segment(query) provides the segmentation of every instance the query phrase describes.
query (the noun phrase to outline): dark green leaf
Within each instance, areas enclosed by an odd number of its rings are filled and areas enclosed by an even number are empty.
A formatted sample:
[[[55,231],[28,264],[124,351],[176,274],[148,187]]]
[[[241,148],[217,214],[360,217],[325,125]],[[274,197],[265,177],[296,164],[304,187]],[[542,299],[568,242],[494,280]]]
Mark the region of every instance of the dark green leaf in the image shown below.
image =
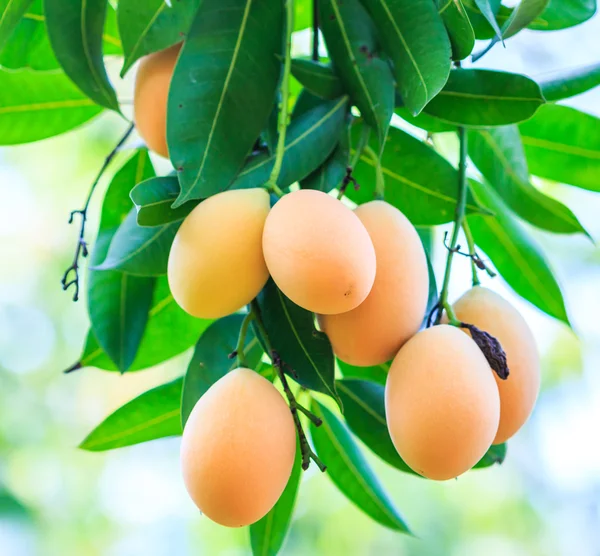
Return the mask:
[[[238,367],[237,360],[229,357],[236,348],[240,328],[245,315],[235,314],[218,320],[210,325],[197,342],[193,356],[189,364],[185,377],[182,397],[181,412],[181,419],[184,426],[197,401],[216,382],[230,371]],[[245,359],[248,366],[253,369],[257,367],[263,354],[263,349],[250,328],[246,337],[245,350]]]
[[[342,131],[345,119],[347,106],[347,96],[337,100],[321,102],[314,108],[293,119],[287,131],[284,154],[281,171],[278,180],[279,187],[284,188],[306,177],[326,160],[336,146]],[[264,153],[250,159],[228,189],[236,189],[260,187],[267,181],[275,160],[275,156]]]
[[[500,2],[496,0],[474,0],[481,13],[493,30],[496,36],[500,41],[502,38],[502,32],[499,27],[495,17],[500,4]]]
[[[529,28],[537,30],[548,31],[563,29],[575,26],[584,22],[591,18],[596,12],[596,0],[550,0],[544,12],[533,21]]]
[[[587,233],[570,209],[558,201],[545,195],[530,183],[527,162],[517,126],[507,126],[490,129],[469,131],[469,155],[488,182],[493,186],[507,204],[521,217],[539,228],[558,233]]]
[[[463,60],[471,54],[475,44],[475,38],[473,28],[461,0],[437,0],[438,12],[442,18],[450,39],[452,50],[452,57],[454,61]]]
[[[314,400],[311,407],[313,413],[323,420],[323,424],[318,428],[311,422],[311,435],[316,450],[320,458],[327,466],[327,474],[344,495],[360,509],[380,524],[398,531],[411,534],[408,527],[393,505],[346,427],[329,409]]]
[[[329,395],[339,403],[339,398],[335,390],[334,373],[334,357],[331,345],[326,335],[315,328],[313,314],[296,305],[281,292],[271,278],[258,297],[258,299],[263,321],[272,346],[286,365],[286,370],[298,383],[307,388]]]
[[[81,93],[62,72],[35,72],[27,70],[16,72],[0,71],[0,145],[11,145],[31,142],[54,136],[74,128],[96,116],[102,109]]]
[[[506,125],[522,121],[531,117],[545,100],[537,83],[523,75],[486,70],[456,69],[450,73],[450,77],[446,86],[424,109],[426,113],[436,117],[447,123],[475,127]]]
[[[182,353],[195,344],[199,337],[212,321],[194,318],[186,313],[177,305],[170,292],[167,277],[161,277],[156,280],[156,285],[148,320],[137,355],[129,372],[150,368],[177,355]],[[117,369],[99,345],[92,331],[90,331],[87,338],[85,347],[80,362],[82,367],[91,366],[112,371]]]
[[[296,451],[296,457],[290,478],[281,496],[275,505],[266,516],[250,526],[250,537],[253,556],[277,556],[283,546],[290,526],[302,473],[300,447]]]
[[[495,216],[486,216],[472,215],[467,218],[476,243],[489,257],[506,282],[520,295],[548,314],[568,324],[569,322],[560,288],[544,256],[525,228],[512,216],[508,208],[491,187],[471,180],[470,185],[478,200],[494,212]]]
[[[502,464],[505,460],[507,449],[506,443],[497,445],[493,445],[489,448],[487,452],[483,457],[474,467],[474,469],[482,468],[486,468],[491,466],[495,464]]]
[[[4,520],[5,518],[12,519],[16,518],[31,519],[33,515],[29,508],[9,491],[0,484],[0,517]]]
[[[562,183],[566,183],[594,191],[600,191],[600,119],[569,107],[556,105],[547,105],[532,119],[519,126],[530,171],[535,175]]]
[[[449,39],[435,5],[431,0],[362,0],[376,25],[383,48],[393,62],[394,72],[397,87],[406,107],[414,115],[418,114],[429,101],[440,91],[447,81],[451,64],[451,48]]]
[[[29,7],[33,0],[0,0],[0,49],[2,49],[13,32],[15,28]]]
[[[128,71],[135,61],[145,55],[165,49],[183,40],[189,29],[199,4],[199,0],[178,0],[170,3],[163,0],[148,0],[141,2],[137,0],[119,0],[117,12],[119,31],[123,45],[125,58],[121,74],[122,76]]]
[[[416,127],[423,129],[432,133],[436,133],[453,132],[457,130],[457,125],[446,123],[434,117],[422,112],[417,116],[413,116],[405,107],[398,107],[394,112],[408,123]]]
[[[104,24],[107,7],[107,0],[70,0],[66,3],[62,0],[46,0],[44,5],[47,29],[54,52],[62,67],[73,82],[90,98],[100,105],[118,111],[119,105],[114,91],[107,76],[103,60],[103,36]]]
[[[131,276],[121,272],[112,270],[98,271],[90,270],[87,283],[89,316],[94,334],[105,353],[111,358],[121,372],[125,372],[133,363],[145,329],[152,300],[155,280],[151,278]],[[102,208],[100,227],[91,258],[91,265],[99,264],[106,256],[111,240],[118,228],[121,221],[128,213],[130,206],[128,195],[132,185],[143,179],[153,176],[154,172],[146,150],[139,150],[115,175],[106,193]]]
[[[435,233],[433,228],[429,227],[422,227],[417,229],[420,238],[426,253],[428,269],[429,285],[427,307],[427,309],[424,317],[423,326],[427,326],[427,321],[429,316],[433,310],[438,304],[439,299],[437,283],[432,261],[434,256],[435,238]]]
[[[336,382],[337,388],[344,405],[344,417],[349,427],[356,436],[361,440],[379,457],[394,467],[407,473],[416,474],[402,459],[393,445],[387,426],[385,410],[385,388],[380,384],[364,380],[350,379],[343,379]]]
[[[599,63],[563,72],[549,79],[544,80],[539,83],[546,100],[550,102],[572,97],[578,95],[594,88],[600,86],[600,63]]]
[[[352,101],[357,106],[366,122],[374,129],[381,145],[383,145],[394,108],[394,88],[393,77],[388,63],[379,57],[377,50],[376,29],[369,16],[358,0],[320,0],[319,5],[319,18],[323,34],[333,63],[346,91],[350,94]]]
[[[414,225],[436,225],[451,221],[454,216],[458,187],[458,177],[456,169],[446,160],[425,143],[396,128],[390,128],[385,150],[382,156],[383,173],[385,178],[385,200],[399,209],[409,218]],[[346,196],[359,204],[373,200],[375,179],[375,162],[364,152],[352,174],[361,186],[358,192],[348,188]],[[470,212],[480,210],[474,202],[473,198],[469,196],[467,208]],[[353,126],[353,144],[357,144],[357,138],[360,133],[359,126]]]
[[[105,260],[99,265],[94,267],[95,270],[117,269],[138,276],[159,276],[166,273],[169,253],[174,238],[182,222],[181,220],[160,226],[148,227],[142,227],[137,224],[137,211],[133,207],[113,237]]]
[[[175,176],[160,176],[140,182],[130,191],[130,196],[137,209],[137,225],[142,226],[158,226],[181,220],[191,212],[199,202],[191,201],[176,209],[171,207],[180,192],[179,183]]]
[[[315,61],[303,59],[293,59],[291,66],[291,71],[294,76],[307,90],[321,98],[328,99],[336,99],[344,94],[344,90],[341,82],[330,66]]]
[[[548,5],[549,0],[521,0],[508,19],[504,24],[502,28],[502,34],[505,39],[514,35],[531,24],[540,14],[542,14]]]
[[[276,56],[282,49],[283,14],[281,2],[255,2],[251,0],[203,0],[195,18],[177,63],[171,83],[168,105],[167,134],[170,157],[177,171],[182,191],[173,207],[178,207],[188,200],[204,198],[226,189],[240,169],[266,122],[273,106],[280,70],[280,62]]]
[[[109,416],[89,434],[79,447],[88,451],[103,451],[137,444],[160,438],[181,435],[182,429],[180,418],[180,407],[183,379],[179,378],[173,381],[149,390],[121,407]]]
[[[482,13],[481,7],[477,4],[485,2],[478,0],[462,0],[475,34],[475,37],[479,40],[491,39],[495,37],[500,39],[501,32],[497,30],[499,26],[499,19],[497,15],[501,9],[501,0],[488,0],[484,3],[489,3],[490,11],[494,20],[493,26],[490,21],[489,14]]]
[[[349,379],[361,379],[374,382],[381,385],[385,385],[387,379],[387,375],[389,371],[390,363],[383,364],[369,367],[358,367],[350,365],[338,359],[337,363],[343,376]]]
[[[277,98],[270,114],[265,128],[261,133],[261,137],[266,145],[269,153],[275,154],[278,137],[279,102],[279,98]],[[276,97],[280,97],[279,93]]]

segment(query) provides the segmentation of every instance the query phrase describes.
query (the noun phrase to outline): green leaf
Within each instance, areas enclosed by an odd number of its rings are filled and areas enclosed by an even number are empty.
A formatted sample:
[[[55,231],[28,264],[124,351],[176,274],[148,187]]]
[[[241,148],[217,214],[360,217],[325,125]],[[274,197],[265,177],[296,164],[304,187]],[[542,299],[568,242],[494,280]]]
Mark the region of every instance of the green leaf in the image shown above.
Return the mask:
[[[590,65],[562,72],[549,79],[545,79],[539,83],[545,99],[549,102],[557,101],[578,95],[594,88],[600,86],[600,63]]]
[[[103,35],[103,52],[105,56],[108,55],[123,56],[123,50],[117,22],[117,12],[110,3],[107,6],[106,18],[105,19]]]
[[[320,0],[319,5],[319,20],[331,59],[346,91],[350,94],[353,103],[357,106],[366,122],[374,129],[381,145],[385,139],[394,108],[394,85],[392,73],[387,62],[380,58],[377,51],[376,29],[368,14],[358,0]]]
[[[197,206],[198,201],[191,201],[176,209],[171,208],[173,203],[179,194],[180,190],[179,183],[175,176],[162,176],[153,178],[140,182],[131,190],[130,196],[137,209],[137,225],[142,226],[159,226],[182,220]]]
[[[250,537],[253,556],[277,556],[284,544],[291,522],[293,512],[296,502],[297,494],[301,479],[302,472],[301,465],[301,451],[298,445],[296,452],[296,457],[290,478],[281,496],[275,505],[266,516],[250,526]]]
[[[394,467],[402,471],[417,475],[402,459],[393,445],[387,426],[385,410],[385,387],[380,384],[364,380],[350,379],[336,380],[337,388],[344,404],[344,417],[349,427],[356,436],[379,457]]]
[[[489,448],[487,452],[483,457],[474,467],[474,469],[482,468],[486,468],[491,466],[495,464],[501,465],[504,461],[506,456],[507,448],[506,443],[497,445],[493,445]]]
[[[124,405],[109,416],[89,434],[81,444],[80,448],[89,451],[104,451],[137,444],[160,438],[181,435],[182,431],[180,419],[180,404],[183,379],[179,378],[173,381],[154,388],[146,392]]]
[[[475,45],[475,36],[471,23],[461,0],[436,0],[438,8],[438,12],[442,18],[449,37],[452,49],[452,59],[456,61],[462,60],[468,57],[471,53]]]
[[[470,180],[470,186],[478,200],[494,212],[495,216],[484,216],[474,215],[468,216],[468,222],[476,243],[488,256],[507,283],[521,296],[549,315],[569,324],[564,302],[560,288],[544,256],[537,245],[526,230],[511,214],[508,208],[490,186]]]
[[[503,125],[520,122],[531,117],[545,100],[537,83],[523,75],[486,70],[466,69],[456,69],[451,72],[447,85],[425,108],[425,112],[447,123],[475,127],[483,127]]]
[[[29,7],[33,0],[0,0],[0,49],[2,49],[11,35],[17,25]]]
[[[456,169],[444,158],[425,143],[396,128],[390,128],[386,146],[381,159],[383,172],[385,179],[385,200],[403,212],[415,226],[436,225],[451,221],[454,217],[458,188],[458,177]],[[347,191],[347,197],[359,204],[373,200],[374,196],[375,172],[376,163],[364,152],[354,170],[353,175],[360,185],[360,190],[354,191],[351,187]],[[470,212],[480,210],[469,194],[467,208]],[[361,126],[353,126],[353,144],[357,144]]]
[[[147,0],[143,2],[136,0],[119,0],[117,11],[118,25],[125,55],[121,76],[125,74],[138,59],[145,55],[165,49],[185,39],[199,5],[199,0],[190,0],[170,2],[163,0]]]
[[[230,371],[238,367],[237,359],[228,357],[236,349],[239,331],[245,316],[241,314],[234,314],[215,321],[210,325],[197,342],[193,356],[188,366],[184,381],[181,409],[181,419],[184,426],[197,401],[216,382]],[[245,358],[249,368],[255,369],[260,362],[263,352],[262,348],[252,330],[248,329],[245,346]]]
[[[545,195],[530,183],[527,163],[518,128],[514,125],[483,130],[470,130],[468,140],[469,156],[489,183],[493,186],[507,204],[521,217],[539,228],[558,233],[587,233],[570,209],[558,201]]]
[[[408,527],[389,499],[371,468],[353,439],[348,429],[328,408],[313,400],[311,408],[312,412],[323,420],[323,424],[318,428],[311,422],[311,436],[318,456],[327,466],[327,474],[341,492],[361,510],[382,525],[398,531],[411,534]]]
[[[279,187],[284,188],[306,177],[323,163],[335,148],[341,135],[345,119],[347,106],[347,96],[337,100],[320,102],[316,107],[300,115],[292,120],[286,134],[285,147],[281,170],[278,180]],[[228,189],[237,189],[259,187],[263,185],[268,179],[275,160],[275,156],[264,153],[250,158]]]
[[[173,208],[191,199],[205,198],[226,189],[241,167],[264,126],[272,110],[280,72],[280,63],[277,57],[282,48],[283,14],[281,2],[257,2],[250,0],[203,0],[195,18],[175,68],[168,101],[167,136],[171,160],[177,171],[182,190]]]
[[[495,17],[499,6],[500,2],[493,2],[493,0],[474,0],[475,3],[483,16],[487,21],[493,30],[496,36],[500,41],[502,38],[502,32],[499,27]]]
[[[62,72],[35,72],[27,70],[16,72],[0,71],[0,145],[11,145],[31,142],[54,136],[72,129],[96,116],[102,109],[81,93]]]
[[[395,113],[408,123],[414,126],[433,133],[456,132],[458,126],[446,123],[434,117],[422,112],[417,116],[413,116],[406,108],[401,107],[397,107]]]
[[[502,8],[501,4],[501,0],[462,0],[475,34],[476,39],[481,40],[496,38],[501,40],[501,31],[499,30],[499,19],[497,15]],[[480,3],[489,5],[489,10],[487,14],[483,13]],[[493,19],[494,20],[490,20],[490,12]]]
[[[545,10],[529,26],[530,29],[545,31],[560,30],[578,25],[590,19],[596,12],[596,0],[550,0]]]
[[[137,371],[152,367],[182,353],[195,344],[199,337],[212,321],[194,318],[185,312],[177,305],[170,292],[167,277],[160,277],[156,281],[152,304],[143,337],[135,359],[129,371]],[[116,367],[99,345],[92,331],[89,331],[85,347],[79,363],[81,367],[91,366],[105,370],[114,371]]]
[[[111,270],[99,271],[89,270],[87,284],[88,312],[95,337],[104,351],[117,366],[121,372],[125,372],[133,363],[145,329],[152,300],[155,280],[151,278],[131,276],[122,272]],[[147,151],[139,149],[122,168],[116,173],[106,193],[102,208],[100,227],[90,262],[92,266],[99,263],[105,258],[112,238],[116,232],[122,219],[127,215],[130,206],[128,195],[132,185],[145,178],[151,177],[154,173]]]
[[[103,32],[108,0],[70,0],[66,3],[62,0],[46,0],[44,5],[47,29],[51,44],[55,54],[62,67],[73,82],[90,98],[100,105],[118,112],[119,106],[116,96],[105,70],[103,59]]]
[[[286,365],[286,371],[302,386],[328,395],[340,403],[335,387],[334,374],[334,357],[331,345],[326,335],[315,328],[313,314],[296,305],[281,292],[272,279],[269,279],[266,286],[257,298],[265,327],[272,346]]]
[[[102,264],[95,266],[93,270],[100,270],[117,269],[136,276],[158,276],[166,274],[169,252],[175,236],[181,224],[182,220],[159,226],[149,227],[142,227],[137,224],[137,211],[133,207],[113,237],[106,257]]]
[[[316,61],[296,58],[292,60],[291,67],[292,75],[309,91],[320,98],[329,99],[336,99],[344,94],[344,90],[341,82],[330,66]]]
[[[337,363],[344,378],[351,379],[361,379],[376,383],[384,386],[386,382],[390,364],[389,362],[384,364],[368,367],[358,367],[350,365],[338,359]]]
[[[542,14],[548,5],[549,0],[521,0],[508,19],[504,24],[502,30],[502,36],[506,39],[514,35],[531,24],[538,16]]]
[[[431,0],[362,0],[376,25],[383,48],[393,62],[395,80],[400,94],[406,106],[413,115],[417,115],[423,108],[442,88],[448,79],[451,63],[451,46],[441,18]]]
[[[556,105],[547,105],[533,118],[519,126],[529,167],[532,174],[555,181],[569,184],[593,191],[600,191],[600,119],[569,107]]]

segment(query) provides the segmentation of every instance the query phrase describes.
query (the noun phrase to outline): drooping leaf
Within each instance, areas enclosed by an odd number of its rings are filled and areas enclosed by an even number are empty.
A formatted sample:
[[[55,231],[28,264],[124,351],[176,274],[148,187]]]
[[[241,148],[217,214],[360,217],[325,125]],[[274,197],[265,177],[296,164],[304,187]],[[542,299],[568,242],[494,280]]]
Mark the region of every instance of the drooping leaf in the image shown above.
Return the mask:
[[[152,300],[155,282],[153,278],[132,276],[115,270],[90,270],[88,274],[87,287],[88,312],[95,337],[102,348],[121,372],[125,372],[133,363],[145,329]],[[100,227],[89,265],[99,264],[106,256],[110,243],[122,220],[129,213],[130,205],[128,195],[132,185],[145,178],[155,175],[146,149],[137,151],[115,175],[106,193],[102,208]]]
[[[555,181],[569,184],[593,191],[600,191],[600,119],[569,107],[556,105],[546,105],[535,117],[519,126],[529,167],[532,174]]]
[[[389,371],[390,363],[386,363],[379,365],[367,367],[358,367],[350,365],[340,360],[336,360],[342,375],[347,379],[360,379],[376,383],[381,385],[385,385],[387,379],[387,375]]]
[[[500,4],[500,2],[491,0],[474,0],[475,4],[479,9],[481,13],[493,30],[496,36],[500,41],[502,38],[502,32],[500,29],[496,20],[496,14]]]
[[[361,510],[379,523],[394,530],[410,534],[410,530],[392,503],[346,427],[328,408],[313,400],[311,408],[312,412],[323,420],[323,424],[318,428],[311,422],[311,436],[317,453],[319,457],[327,467],[327,474],[343,494]]]
[[[330,66],[316,61],[296,58],[292,60],[291,69],[292,74],[307,90],[321,98],[328,99],[336,99],[340,97],[344,94],[344,90],[341,81]]]
[[[177,305],[170,292],[166,276],[157,279],[152,302],[144,334],[135,359],[128,372],[137,371],[152,367],[182,353],[194,345],[199,337],[212,321],[193,317],[186,313]],[[114,364],[99,345],[92,331],[87,336],[85,347],[79,363],[81,367],[91,366],[102,369],[112,371],[117,370]]]
[[[74,128],[96,116],[102,109],[79,91],[62,72],[35,72],[27,70],[16,72],[0,70],[0,145],[11,145],[31,142],[54,136]]]
[[[499,28],[500,21],[498,17],[498,12],[502,9],[501,4],[501,0],[462,0],[465,9],[473,28],[476,39],[480,40],[493,39],[501,39],[501,31]],[[488,4],[489,9],[486,8],[484,14],[484,8],[478,4]]]
[[[258,301],[264,324],[272,346],[285,364],[285,371],[302,386],[329,395],[339,403],[339,397],[335,391],[334,370],[334,357],[331,345],[326,335],[315,328],[313,314],[296,305],[281,292],[271,278],[258,297]]]
[[[545,195],[530,183],[527,162],[517,126],[507,126],[483,130],[473,130],[469,132],[468,142],[469,156],[489,183],[493,186],[507,204],[521,217],[539,228],[558,233],[587,233],[570,209],[558,201]]]
[[[578,25],[590,19],[596,12],[597,7],[596,0],[550,0],[545,10],[529,26],[530,29],[545,31],[549,31],[563,29]]]
[[[338,390],[344,404],[344,417],[350,429],[359,438],[377,455],[392,466],[407,473],[416,474],[402,459],[393,445],[387,426],[385,410],[385,389],[382,385],[365,380],[349,379],[343,379],[336,382]]]
[[[200,0],[189,0],[169,2],[162,0],[147,0],[143,2],[136,0],[119,0],[117,12],[119,31],[123,45],[125,56],[123,67],[121,71],[121,77],[130,69],[133,63],[145,55],[165,49],[185,39],[199,5]]]
[[[261,519],[249,527],[253,556],[277,556],[284,544],[291,522],[302,474],[301,461],[301,452],[298,445],[296,452],[296,457],[289,480],[281,496],[273,508]]]
[[[507,447],[506,443],[497,445],[493,445],[489,448],[487,452],[483,457],[474,467],[474,469],[485,468],[489,467],[496,464],[502,464],[505,459],[507,451]]]
[[[543,80],[539,83],[545,98],[548,102],[556,101],[572,97],[578,95],[594,88],[600,86],[600,63],[598,63],[559,73],[551,78]]]
[[[13,32],[15,28],[29,7],[33,0],[0,0],[0,49],[2,49]]]
[[[370,13],[377,28],[383,48],[393,62],[395,80],[400,94],[406,107],[414,115],[418,114],[423,108],[442,88],[448,79],[451,63],[451,48],[449,39],[435,5],[431,0],[362,0]]]
[[[71,0],[67,2],[60,0],[45,0],[44,6],[47,30],[54,53],[68,76],[86,95],[100,105],[118,112],[119,106],[115,92],[107,76],[103,58],[103,36],[104,24],[107,7],[107,0]]]
[[[240,328],[245,315],[235,314],[218,320],[210,325],[197,342],[193,356],[188,366],[184,381],[181,409],[181,419],[184,426],[197,401],[216,382],[226,374],[238,366],[237,361],[229,357],[236,348]],[[256,368],[263,354],[262,348],[250,327],[246,336],[245,351],[245,359],[249,368]]]
[[[293,119],[287,131],[286,136],[284,155],[280,174],[278,180],[278,185],[284,188],[306,177],[324,162],[336,146],[342,131],[345,119],[348,101],[346,97],[332,101],[322,101],[314,108]],[[260,187],[267,181],[275,160],[275,155],[264,153],[250,158],[228,189],[236,189]]]
[[[474,127],[485,127],[503,125],[520,122],[530,118],[543,103],[544,99],[538,84],[525,76],[511,73],[472,69],[456,69],[451,72],[447,85],[425,108],[424,112],[438,118],[446,123]]]
[[[240,169],[266,122],[273,106],[281,65],[276,55],[281,53],[283,25],[283,2],[258,2],[251,0],[203,0],[195,18],[176,65],[171,83],[168,103],[167,136],[170,156],[181,184],[181,193],[174,205],[174,209],[191,199],[205,198],[226,189]]]
[[[426,144],[397,128],[390,128],[385,150],[381,158],[385,180],[385,200],[401,210],[411,221],[414,225],[435,225],[451,221],[454,217],[458,188],[458,175],[456,169],[444,158]],[[361,186],[358,192],[349,187],[346,194],[350,199],[359,204],[373,200],[374,196],[375,172],[376,163],[364,152],[352,174]],[[480,210],[469,195],[467,210],[472,211]],[[353,126],[353,145],[357,144],[356,137],[360,134],[359,126]]]
[[[105,451],[141,443],[160,438],[182,435],[182,428],[180,418],[180,407],[183,378],[179,378],[173,381],[154,388],[146,392],[124,405],[109,416],[89,434],[81,444],[80,448],[89,451]]]
[[[475,44],[475,38],[474,31],[464,6],[461,0],[436,0],[439,15],[441,16],[450,39],[452,50],[452,59],[456,61],[462,60],[468,57],[471,53]]]
[[[508,19],[504,24],[502,28],[502,36],[506,39],[514,35],[531,24],[536,18],[542,14],[548,5],[549,0],[521,0]]]
[[[319,19],[330,57],[341,80],[353,103],[357,106],[366,122],[374,129],[381,146],[385,139],[394,107],[394,86],[392,73],[387,62],[380,58],[377,48],[376,29],[368,14],[358,0],[320,0],[319,5]]]
[[[183,220],[180,220],[159,226],[145,227],[137,225],[137,211],[133,207],[112,238],[106,258],[101,264],[93,268],[97,270],[117,269],[136,276],[158,276],[166,274],[170,247]]]
[[[476,243],[489,257],[498,271],[515,292],[548,314],[568,324],[569,322],[560,288],[544,256],[537,245],[523,226],[513,217],[505,204],[490,186],[470,180],[470,186],[477,198],[494,212],[495,216],[486,216],[474,215],[468,216],[468,222]]]
[[[175,209],[171,208],[180,191],[179,182],[175,176],[160,176],[140,182],[131,190],[130,196],[137,209],[137,225],[142,226],[158,226],[181,220],[187,216],[199,202],[191,201]]]

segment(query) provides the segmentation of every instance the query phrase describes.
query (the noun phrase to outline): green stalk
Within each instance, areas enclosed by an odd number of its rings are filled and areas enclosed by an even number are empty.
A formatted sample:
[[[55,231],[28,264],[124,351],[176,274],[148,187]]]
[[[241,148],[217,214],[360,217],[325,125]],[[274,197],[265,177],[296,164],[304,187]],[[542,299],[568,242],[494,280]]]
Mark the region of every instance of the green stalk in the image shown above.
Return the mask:
[[[462,225],[463,231],[467,240],[470,258],[472,275],[472,285],[475,286],[480,285],[480,282],[477,271],[476,259],[478,258],[476,250],[475,245],[474,239],[467,221],[467,219],[464,219]]]
[[[375,164],[376,177],[375,192],[375,198],[379,200],[384,200],[385,182],[380,158],[374,150],[369,146],[365,144],[364,151],[371,157]]]
[[[244,348],[247,334],[249,326],[254,318],[254,314],[250,311],[245,317],[242,322],[235,352],[236,353],[237,363],[239,367],[248,367],[245,357],[245,353]]]

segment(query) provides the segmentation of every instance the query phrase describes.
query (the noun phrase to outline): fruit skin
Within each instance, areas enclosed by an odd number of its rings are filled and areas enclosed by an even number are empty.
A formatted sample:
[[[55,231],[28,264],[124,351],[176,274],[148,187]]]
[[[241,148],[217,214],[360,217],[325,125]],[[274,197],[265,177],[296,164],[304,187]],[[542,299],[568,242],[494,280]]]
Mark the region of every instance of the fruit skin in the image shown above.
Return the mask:
[[[284,196],[272,209],[266,222],[263,237],[263,248],[266,262],[272,277],[283,293],[296,304],[312,312],[324,314],[339,314],[353,309],[363,302],[373,285],[376,271],[375,249],[367,231],[354,212],[336,199],[322,192],[314,190],[299,190]]]
[[[269,195],[264,189],[249,189],[222,192],[203,201],[187,216],[177,233],[170,251],[168,265],[168,280],[171,291],[178,304],[191,315],[201,318],[219,318],[235,312],[254,299],[267,282],[268,274],[262,251],[262,236],[264,224],[270,209]]]
[[[269,381],[249,369],[239,368],[230,372],[213,384],[197,403],[189,416],[183,434],[181,448],[181,460],[184,482],[193,501],[206,516],[217,523],[230,527],[240,527],[256,522],[269,512],[281,495],[291,474],[296,450],[296,432],[291,412],[281,395]]]
[[[486,359],[473,340],[456,327],[442,324],[419,332],[403,346],[392,363],[386,384],[385,399],[387,423],[392,440],[401,457],[416,472],[430,479],[443,480],[454,478],[471,469],[481,458],[491,445],[498,427],[500,411],[499,393]]]
[[[429,278],[426,256],[418,234],[410,222],[398,209],[383,201],[372,201],[358,207],[355,212],[369,233],[375,249],[377,269],[374,285],[364,302],[354,309],[343,314],[319,316],[320,326],[330,339],[335,353],[343,361],[354,366],[370,366],[382,364],[392,359],[403,344],[419,330],[427,307]]]
[[[164,50],[142,57],[136,76],[134,95],[134,121],[138,132],[146,143],[149,149],[164,157],[169,157],[166,139],[166,120],[168,93],[171,80],[178,55],[182,44],[178,44]]]
[[[493,443],[499,444],[511,438],[524,424],[533,410],[540,387],[540,358],[533,333],[522,316],[511,304],[498,294],[484,287],[476,286],[466,292],[453,306],[454,312],[460,321],[472,324],[497,338],[505,351],[510,375],[503,381],[492,371],[499,389],[501,410],[499,427]]]

